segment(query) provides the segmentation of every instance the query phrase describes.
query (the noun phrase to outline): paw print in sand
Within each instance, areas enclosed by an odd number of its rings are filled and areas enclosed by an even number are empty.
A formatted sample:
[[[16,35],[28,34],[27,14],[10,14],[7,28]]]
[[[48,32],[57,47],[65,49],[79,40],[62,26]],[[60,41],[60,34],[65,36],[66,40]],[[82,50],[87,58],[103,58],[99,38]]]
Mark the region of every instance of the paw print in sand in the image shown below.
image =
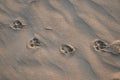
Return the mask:
[[[13,23],[9,26],[14,30],[20,30],[24,28],[25,26],[20,20],[17,20],[13,21]]]
[[[41,43],[39,39],[35,37],[29,41],[28,48],[36,49],[40,47],[41,45]]]
[[[68,56],[73,55],[75,53],[76,49],[76,48],[69,44],[62,44],[59,50],[60,50],[61,54]]]
[[[97,39],[93,41],[93,48],[96,50],[94,51],[105,52],[108,46],[108,43],[102,40],[98,39]]]

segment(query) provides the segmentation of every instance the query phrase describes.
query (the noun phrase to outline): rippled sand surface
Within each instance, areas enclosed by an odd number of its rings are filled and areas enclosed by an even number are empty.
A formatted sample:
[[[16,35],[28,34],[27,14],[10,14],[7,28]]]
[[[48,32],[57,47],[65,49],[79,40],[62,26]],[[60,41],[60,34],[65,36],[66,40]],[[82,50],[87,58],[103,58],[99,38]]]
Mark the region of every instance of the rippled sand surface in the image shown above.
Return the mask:
[[[96,39],[101,39],[110,43],[116,40],[120,40],[120,0],[0,0],[0,80],[120,80],[120,55],[113,55],[109,53],[98,52],[94,50],[91,44]],[[62,44],[70,44],[75,48],[75,52],[71,55],[69,53],[63,54],[59,50]],[[37,35],[39,39],[42,44],[39,48],[35,49],[31,48],[28,48],[29,41]],[[26,26],[20,30],[13,30],[10,26],[16,19],[21,21]]]

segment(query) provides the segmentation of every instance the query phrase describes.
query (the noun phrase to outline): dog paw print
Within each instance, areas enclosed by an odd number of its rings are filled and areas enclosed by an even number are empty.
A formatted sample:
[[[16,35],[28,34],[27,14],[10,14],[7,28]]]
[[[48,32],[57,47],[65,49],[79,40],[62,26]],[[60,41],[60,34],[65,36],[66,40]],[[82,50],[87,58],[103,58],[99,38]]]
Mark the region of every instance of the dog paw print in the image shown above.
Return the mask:
[[[98,39],[95,39],[97,40],[93,41],[93,47],[96,51],[105,52],[108,46],[108,43],[102,40]]]
[[[13,23],[9,26],[14,30],[19,30],[23,29],[25,25],[19,20],[17,20],[13,21]]]
[[[28,44],[28,48],[36,49],[40,47],[41,45],[41,43],[39,39],[35,37],[34,38],[30,40]]]
[[[60,48],[60,52],[64,55],[67,55],[65,56],[69,55],[69,56],[74,54],[76,50],[76,48],[69,44],[62,44]]]

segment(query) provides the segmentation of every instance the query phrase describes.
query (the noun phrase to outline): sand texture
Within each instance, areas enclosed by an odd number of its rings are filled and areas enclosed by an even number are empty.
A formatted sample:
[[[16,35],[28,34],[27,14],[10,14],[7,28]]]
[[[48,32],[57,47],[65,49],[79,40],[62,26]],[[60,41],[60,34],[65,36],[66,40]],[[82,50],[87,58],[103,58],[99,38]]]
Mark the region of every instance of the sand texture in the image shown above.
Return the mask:
[[[120,80],[120,22],[120,0],[0,0],[0,80]]]

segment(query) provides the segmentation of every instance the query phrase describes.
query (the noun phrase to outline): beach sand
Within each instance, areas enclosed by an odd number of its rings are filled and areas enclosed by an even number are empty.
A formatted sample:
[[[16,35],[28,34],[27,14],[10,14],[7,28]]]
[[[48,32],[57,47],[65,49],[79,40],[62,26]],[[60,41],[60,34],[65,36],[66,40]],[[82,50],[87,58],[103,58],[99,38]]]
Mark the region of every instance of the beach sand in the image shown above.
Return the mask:
[[[120,80],[120,55],[112,55],[111,53],[101,52],[95,51],[92,44],[95,39],[100,39],[105,41],[109,44],[117,40],[120,40],[120,0],[0,0],[0,80]],[[11,28],[11,26],[15,20],[20,20],[24,27],[19,30]],[[35,37],[39,38],[40,45],[36,48],[37,47],[30,48],[30,41]],[[68,52],[62,55],[61,47],[63,44],[70,45]],[[73,51],[74,52],[69,52],[71,45],[71,51],[73,47]],[[64,53],[64,49],[63,52]]]

